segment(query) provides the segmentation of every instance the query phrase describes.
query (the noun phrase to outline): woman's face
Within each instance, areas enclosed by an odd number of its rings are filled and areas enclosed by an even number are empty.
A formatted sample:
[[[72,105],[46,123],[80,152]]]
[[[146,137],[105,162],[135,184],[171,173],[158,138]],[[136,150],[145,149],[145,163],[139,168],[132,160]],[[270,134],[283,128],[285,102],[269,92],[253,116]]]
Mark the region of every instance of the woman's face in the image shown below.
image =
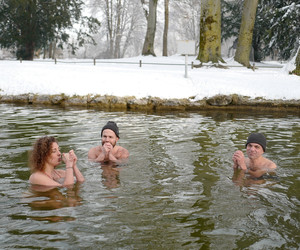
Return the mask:
[[[61,154],[58,144],[55,142],[53,142],[51,146],[50,153],[50,155],[48,157],[46,162],[50,165],[54,166],[54,167],[59,165],[61,162]]]

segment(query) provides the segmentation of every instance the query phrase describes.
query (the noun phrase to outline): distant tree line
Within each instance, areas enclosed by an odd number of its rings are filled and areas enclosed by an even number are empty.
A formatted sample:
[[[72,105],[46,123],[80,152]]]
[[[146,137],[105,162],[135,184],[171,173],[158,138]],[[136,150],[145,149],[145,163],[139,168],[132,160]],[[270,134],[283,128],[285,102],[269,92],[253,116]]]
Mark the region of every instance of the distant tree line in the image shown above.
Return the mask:
[[[300,17],[300,5],[299,0],[194,0],[65,0],[0,0],[0,44],[2,48],[8,48],[14,50],[18,58],[33,60],[34,52],[38,50],[48,51],[52,48],[67,46],[73,53],[81,46],[93,48],[93,57],[110,58],[121,58],[127,55],[139,54],[156,56],[156,43],[162,45],[162,55],[168,56],[168,46],[181,39],[196,40],[198,53],[197,58],[201,63],[211,62],[217,64],[223,61],[221,54],[221,42],[230,39],[234,42],[232,47],[235,51],[235,60],[250,68],[250,53],[255,61],[260,61],[268,57],[281,60],[288,60],[299,51]],[[91,17],[83,16],[83,10],[91,11]],[[157,19],[158,13],[163,13],[163,18]]]

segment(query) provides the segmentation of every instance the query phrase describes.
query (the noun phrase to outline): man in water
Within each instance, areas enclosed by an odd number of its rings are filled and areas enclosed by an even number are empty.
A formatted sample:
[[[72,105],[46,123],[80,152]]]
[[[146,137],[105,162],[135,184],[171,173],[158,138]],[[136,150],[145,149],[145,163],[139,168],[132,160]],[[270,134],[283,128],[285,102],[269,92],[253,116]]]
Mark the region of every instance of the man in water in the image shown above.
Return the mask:
[[[129,156],[129,151],[124,148],[120,146],[116,145],[118,140],[119,140],[119,131],[118,127],[116,123],[112,121],[110,121],[102,128],[101,133],[102,145],[97,146],[90,149],[88,153],[88,159],[97,162],[112,162],[118,164],[124,162]]]
[[[239,150],[234,153],[232,158],[234,163],[233,168],[236,169],[240,168],[244,173],[249,173],[253,178],[258,178],[269,172],[273,172],[276,168],[276,164],[270,160],[262,156],[266,149],[266,143],[267,145],[266,139],[263,134],[259,133],[251,133],[247,140],[246,147],[246,151],[248,158],[245,158],[243,152]]]

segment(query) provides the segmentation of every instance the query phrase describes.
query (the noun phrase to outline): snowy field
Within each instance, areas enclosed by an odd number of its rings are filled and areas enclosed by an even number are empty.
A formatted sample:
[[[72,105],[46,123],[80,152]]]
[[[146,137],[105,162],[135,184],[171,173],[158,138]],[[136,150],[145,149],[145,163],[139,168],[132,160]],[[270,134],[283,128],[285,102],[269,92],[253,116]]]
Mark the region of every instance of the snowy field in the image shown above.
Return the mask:
[[[289,100],[300,99],[300,77],[295,75],[289,75],[288,71],[294,69],[291,66],[274,62],[262,63],[255,66],[277,66],[273,68],[260,68],[254,71],[240,66],[231,59],[227,59],[227,66],[232,66],[228,69],[223,69],[208,67],[193,69],[189,65],[187,76],[185,78],[185,56],[172,56],[170,57],[140,57],[109,60],[97,60],[95,66],[92,60],[58,60],[57,64],[52,61],[39,60],[31,61],[0,61],[0,95],[15,95],[31,93],[36,94],[64,94],[69,96],[76,95],[112,95],[120,97],[131,96],[138,98],[146,97],[175,98],[186,98],[193,97],[197,100],[221,94],[237,94],[253,98],[260,97],[273,100],[278,99]],[[194,57],[188,57],[188,63],[200,64]],[[139,66],[140,59],[144,65]]]

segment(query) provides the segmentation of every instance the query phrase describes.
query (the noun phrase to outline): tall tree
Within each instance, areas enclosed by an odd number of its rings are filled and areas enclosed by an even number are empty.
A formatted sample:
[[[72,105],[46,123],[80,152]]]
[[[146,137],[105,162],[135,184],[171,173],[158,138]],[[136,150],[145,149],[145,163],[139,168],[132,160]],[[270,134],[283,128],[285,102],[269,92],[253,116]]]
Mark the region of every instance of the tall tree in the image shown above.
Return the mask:
[[[238,40],[237,49],[234,57],[236,61],[247,67],[251,67],[249,58],[251,50],[253,34],[253,30],[255,22],[256,13],[258,2],[258,0],[246,0],[244,1],[243,10],[241,23],[240,30]]]
[[[211,62],[213,63],[224,62],[221,56],[221,0],[202,0],[201,3],[200,27],[200,32],[199,53],[197,59],[198,60],[203,63]]]
[[[93,6],[92,11],[94,15],[98,15],[102,18],[101,21],[102,24],[100,33],[102,34],[102,37],[95,38],[100,41],[98,42],[103,44],[98,48],[103,51],[99,53],[102,58],[120,58],[124,56],[128,47],[134,43],[133,39],[135,34],[135,32],[139,32],[139,20],[143,18],[143,14],[141,10],[140,0],[91,0],[91,5]],[[96,48],[93,48],[95,54]]]
[[[165,14],[164,26],[163,41],[163,56],[168,56],[168,37],[169,21],[169,0],[164,0]]]
[[[142,53],[142,55],[151,55],[156,56],[154,50],[154,42],[156,29],[157,13],[157,8],[158,0],[149,0],[149,8],[148,8],[144,5],[146,4],[145,0],[141,0],[142,4],[143,4],[146,17],[147,21],[147,29],[144,43]]]
[[[93,55],[102,58],[123,58],[128,49],[132,49],[136,43],[139,43],[139,49],[137,53],[140,54],[141,50],[143,35],[141,31],[145,30],[141,27],[141,23],[144,18],[140,0],[90,0],[91,10],[93,14],[99,16],[102,25],[95,39],[100,46],[91,48]]]
[[[197,49],[199,45],[199,35],[200,19],[201,1],[197,0],[172,0],[170,3],[170,9],[173,11],[170,11],[170,33],[175,35],[176,39],[183,40],[192,40],[196,41]]]
[[[95,18],[82,17],[83,0],[58,0],[54,1],[50,0],[2,0],[0,8],[0,46],[6,48],[17,48],[17,57],[26,60],[33,60],[34,52],[37,49],[45,47],[49,43],[55,40],[60,41],[60,46],[69,39],[69,35],[66,29],[72,29],[73,25],[76,23],[80,24],[82,28],[86,26],[89,31],[93,32],[99,24]],[[92,41],[91,36],[81,28],[76,32],[78,44],[81,45],[88,39]]]
[[[296,56],[295,55],[296,59],[295,57],[295,63],[296,67],[291,73],[295,74],[299,76],[300,76],[300,47],[299,45]]]
[[[121,26],[122,10],[124,10],[122,1],[120,0],[105,0],[104,3],[104,7],[103,5],[106,20],[107,36],[109,42],[109,46],[108,50],[109,58],[116,58],[120,57],[120,44],[122,35],[121,32],[122,27]]]

